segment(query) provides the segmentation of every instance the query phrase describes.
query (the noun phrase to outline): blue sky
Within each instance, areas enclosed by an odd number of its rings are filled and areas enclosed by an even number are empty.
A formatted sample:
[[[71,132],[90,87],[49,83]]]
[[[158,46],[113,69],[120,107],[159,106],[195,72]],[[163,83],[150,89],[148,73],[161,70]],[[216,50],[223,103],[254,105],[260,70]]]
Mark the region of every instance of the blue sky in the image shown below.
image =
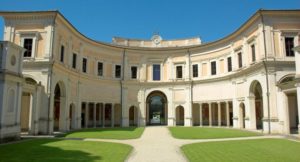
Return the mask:
[[[163,39],[176,39],[189,37],[200,36],[203,42],[208,42],[216,40],[228,35],[238,28],[260,8],[267,9],[300,9],[300,0],[184,0],[109,0],[105,1],[95,0],[7,0],[1,0],[0,5],[0,10],[59,10],[80,32],[89,37],[98,41],[111,42],[113,36],[117,36],[129,38],[149,39],[154,32],[159,32]],[[3,20],[1,17],[0,22],[0,38],[3,39]]]

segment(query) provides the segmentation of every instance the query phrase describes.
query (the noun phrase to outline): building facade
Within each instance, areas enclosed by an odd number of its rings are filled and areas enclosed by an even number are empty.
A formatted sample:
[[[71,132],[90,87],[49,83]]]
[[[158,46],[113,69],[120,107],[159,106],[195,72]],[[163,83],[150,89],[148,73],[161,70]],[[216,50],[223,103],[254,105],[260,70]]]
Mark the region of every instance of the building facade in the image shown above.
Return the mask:
[[[159,35],[155,35],[149,40],[128,39],[115,37],[112,43],[105,43],[93,40],[83,35],[58,11],[8,12],[0,12],[5,21],[4,32],[4,41],[10,42],[26,49],[22,57],[23,68],[21,77],[22,89],[19,109],[16,108],[17,119],[15,125],[19,132],[34,134],[51,134],[55,131],[68,131],[74,129],[93,127],[98,127],[162,125],[174,126],[178,125],[191,126],[222,126],[253,130],[260,130],[264,133],[290,134],[299,132],[300,106],[297,102],[300,98],[300,89],[299,78],[300,74],[299,59],[299,53],[293,49],[300,44],[300,10],[259,10],[246,22],[230,35],[214,42],[204,43],[198,37],[186,39],[170,40],[165,40]],[[9,125],[2,112],[1,121],[1,131]],[[5,111],[6,107],[2,106],[1,111]],[[9,92],[3,91],[4,95]]]

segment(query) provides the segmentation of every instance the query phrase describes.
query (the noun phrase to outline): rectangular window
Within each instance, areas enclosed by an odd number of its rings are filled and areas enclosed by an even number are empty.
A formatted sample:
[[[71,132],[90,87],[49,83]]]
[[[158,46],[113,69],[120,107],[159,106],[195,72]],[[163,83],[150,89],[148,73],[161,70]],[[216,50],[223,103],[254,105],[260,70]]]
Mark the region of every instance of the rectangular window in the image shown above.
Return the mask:
[[[181,79],[183,77],[183,73],[182,68],[183,70],[182,66],[176,66],[176,78]]]
[[[102,62],[98,62],[97,70],[98,68],[97,72],[98,70],[98,76],[103,76],[103,63]]]
[[[24,57],[32,57],[33,39],[31,38],[25,38],[24,41],[23,46],[26,50],[24,53]]]
[[[295,55],[294,56],[294,51],[292,50],[294,47],[294,38],[292,37],[285,37],[285,44],[286,56],[290,57],[294,57]]]
[[[73,53],[72,60],[72,68],[76,69],[77,59],[77,54]]]
[[[153,64],[153,80],[158,81],[160,80],[160,65],[158,64]]]
[[[211,75],[216,75],[216,62],[214,61],[212,62],[211,63]]]
[[[64,46],[62,44],[60,54],[60,61],[63,62],[64,62]]]
[[[87,59],[85,58],[83,58],[82,63],[82,70],[85,74],[87,71]]]
[[[135,66],[131,66],[131,78],[133,79],[137,79],[137,67]]]
[[[240,51],[238,54],[238,64],[239,68],[242,68],[243,64],[242,63],[242,53]]]
[[[194,77],[198,77],[198,64],[194,64],[193,66],[192,64],[193,76]]]
[[[251,46],[252,58],[252,62],[255,62],[256,60],[255,46],[253,43]]]
[[[121,65],[115,65],[115,78],[121,78]]]
[[[232,70],[232,61],[231,57],[228,57],[227,60],[227,66],[228,72],[231,72]]]

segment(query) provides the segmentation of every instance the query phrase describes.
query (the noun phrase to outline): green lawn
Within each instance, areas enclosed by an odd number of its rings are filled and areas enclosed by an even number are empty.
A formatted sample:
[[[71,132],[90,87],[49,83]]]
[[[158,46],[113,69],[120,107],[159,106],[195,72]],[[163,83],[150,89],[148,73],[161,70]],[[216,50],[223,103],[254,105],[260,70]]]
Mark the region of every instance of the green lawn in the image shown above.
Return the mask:
[[[169,127],[169,129],[171,133],[174,138],[185,139],[206,139],[225,138],[242,137],[255,136],[261,135],[263,134],[248,131],[242,130],[233,129],[225,128],[216,128],[198,127]]]
[[[82,129],[78,131],[72,132],[67,133],[64,137],[71,138],[90,138],[109,139],[132,139],[139,138],[142,134],[144,130],[144,127],[127,127],[123,128],[96,128],[86,129]]]
[[[197,161],[206,162],[212,162],[210,161],[219,162],[259,162],[257,161],[265,162],[269,161],[276,162],[300,162],[300,143],[283,139],[258,139],[256,140],[243,140],[233,141],[213,142],[209,142],[192,144],[186,145],[181,148],[189,160],[191,162],[199,162]]]
[[[18,161],[27,162],[69,162],[84,161],[91,162],[89,161],[97,162],[95,161],[108,162],[120,162],[125,160],[132,149],[132,147],[128,145],[122,144],[111,143],[101,142],[94,142],[75,140],[68,140],[46,139],[38,139],[34,140],[30,140],[14,144],[0,145],[0,161],[7,162],[20,162]]]

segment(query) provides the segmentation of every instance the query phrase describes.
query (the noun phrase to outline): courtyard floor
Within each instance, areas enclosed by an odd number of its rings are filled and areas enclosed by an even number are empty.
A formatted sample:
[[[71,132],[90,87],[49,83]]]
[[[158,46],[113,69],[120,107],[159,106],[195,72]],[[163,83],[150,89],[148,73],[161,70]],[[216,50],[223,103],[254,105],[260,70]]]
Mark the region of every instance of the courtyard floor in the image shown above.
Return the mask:
[[[237,137],[226,138],[206,139],[177,139],[173,137],[171,133],[168,129],[168,127],[162,126],[154,126],[152,127],[146,127],[143,134],[142,134],[141,138],[137,139],[127,140],[118,140],[96,139],[84,139],[84,141],[102,141],[120,143],[127,144],[133,146],[133,150],[130,155],[126,161],[131,162],[154,162],[152,161],[161,162],[165,162],[169,161],[176,162],[186,162],[190,160],[186,157],[181,149],[182,146],[189,144],[205,142],[230,141],[245,140],[268,139],[281,139],[286,138],[278,135],[264,136],[260,136],[256,133],[252,134],[251,132],[247,137],[239,137],[237,133]],[[221,133],[224,130],[220,130]],[[243,130],[241,134],[244,134]]]
[[[275,135],[263,135],[258,133],[228,128],[214,128],[184,127],[151,126],[144,128],[134,128],[90,129],[71,132],[53,139],[37,139],[9,144],[0,145],[0,161],[18,161],[19,158],[23,161],[33,161],[39,159],[46,161],[113,161],[144,162],[165,162],[170,161],[174,162],[199,161],[280,161],[300,161],[298,154],[300,151],[300,142],[287,139],[285,136]],[[50,138],[46,136],[41,138]]]

